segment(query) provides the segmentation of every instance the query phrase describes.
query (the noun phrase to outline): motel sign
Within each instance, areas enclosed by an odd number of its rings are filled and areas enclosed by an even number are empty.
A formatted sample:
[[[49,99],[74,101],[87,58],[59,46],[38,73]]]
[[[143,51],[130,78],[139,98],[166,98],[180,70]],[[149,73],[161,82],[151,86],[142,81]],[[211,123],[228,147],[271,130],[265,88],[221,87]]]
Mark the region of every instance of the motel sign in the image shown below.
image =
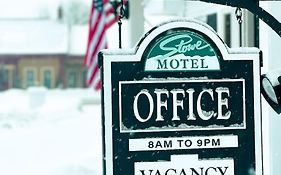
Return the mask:
[[[136,48],[129,50],[105,50],[100,52],[99,59],[102,74],[103,92],[103,117],[104,175],[111,175],[238,175],[247,174],[250,170],[255,171],[257,175],[263,175],[260,102],[260,50],[255,48],[246,48],[232,49],[228,48],[215,32],[207,25],[194,21],[178,20],[165,23],[154,28],[142,38]]]

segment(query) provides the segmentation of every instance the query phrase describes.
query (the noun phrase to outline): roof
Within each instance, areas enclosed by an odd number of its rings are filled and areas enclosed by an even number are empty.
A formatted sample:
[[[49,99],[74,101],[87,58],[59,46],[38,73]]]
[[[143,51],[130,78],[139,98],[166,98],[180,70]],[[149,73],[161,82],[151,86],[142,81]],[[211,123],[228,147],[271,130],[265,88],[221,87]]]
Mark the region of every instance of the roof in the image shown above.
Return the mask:
[[[24,0],[26,1],[18,0],[0,1],[0,55],[17,55],[21,54],[30,55],[55,54],[85,55],[88,33],[88,25],[81,26],[77,25],[69,27],[70,26],[57,20],[57,10],[60,3],[69,3],[69,0]],[[82,0],[85,1],[90,2],[90,0]]]
[[[54,22],[50,21],[32,20],[14,20],[10,21],[0,21],[0,54],[15,54],[19,53],[24,54],[53,53],[65,53],[67,50],[67,29],[64,25]]]
[[[80,27],[78,26],[72,27],[71,29],[67,27],[67,25],[54,21],[48,20],[0,20],[0,54],[67,54],[82,55],[85,53],[87,41],[87,27],[85,26]],[[71,37],[70,44],[67,43]]]

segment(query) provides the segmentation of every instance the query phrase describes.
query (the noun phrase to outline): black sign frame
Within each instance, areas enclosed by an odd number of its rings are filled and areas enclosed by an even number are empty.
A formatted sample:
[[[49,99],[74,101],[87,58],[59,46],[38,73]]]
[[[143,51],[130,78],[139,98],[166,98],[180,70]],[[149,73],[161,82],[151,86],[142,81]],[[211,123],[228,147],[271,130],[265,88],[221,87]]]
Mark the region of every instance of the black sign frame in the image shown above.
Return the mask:
[[[255,48],[249,48],[229,49],[214,31],[204,24],[198,22],[186,20],[178,20],[165,23],[153,29],[141,40],[136,48],[131,50],[105,50],[100,53],[99,57],[102,73],[102,82],[103,86],[102,95],[102,103],[104,158],[104,174],[108,175],[129,174],[136,174],[135,168],[141,162],[147,162],[148,166],[152,162],[170,161],[174,155],[198,155],[198,161],[215,159],[220,160],[231,158],[234,162],[233,171],[235,175],[245,174],[249,169],[253,169],[257,175],[263,175],[261,119],[260,104],[260,65],[261,53],[259,49]],[[126,132],[122,132],[122,128],[129,128],[123,126],[120,116],[120,109],[124,106],[132,106],[133,104],[122,103],[122,93],[122,83],[131,82],[139,83],[144,81],[149,82],[161,80],[163,84],[167,81],[193,81],[202,82],[210,80],[218,81],[243,80],[244,96],[243,100],[245,107],[246,126],[243,128],[234,128],[225,130],[217,129],[212,130],[206,129],[208,133],[202,134],[202,131],[192,130],[161,130],[152,132],[148,131],[134,132],[134,127]],[[194,31],[201,35],[217,49],[218,57],[221,66],[219,71],[211,71],[205,70],[198,72],[194,71],[188,72],[153,72],[144,70],[146,51],[148,45],[152,43],[154,39],[164,32],[171,31],[178,29],[185,29]],[[220,139],[237,137],[233,144],[216,147],[216,140],[209,140],[214,143],[213,149],[209,148],[205,145],[204,149],[196,147],[192,149],[179,149],[176,147],[172,149],[150,149],[136,148],[130,145],[139,139],[145,144],[148,139],[165,139],[162,145],[169,146],[171,138],[179,139],[180,138],[200,140],[204,142],[209,142],[206,137],[212,138],[216,136],[223,136],[218,139]],[[157,174],[157,170],[146,169],[148,173]],[[125,92],[133,91],[137,88],[123,90]],[[156,141],[153,145],[161,144],[161,140]],[[145,174],[144,170],[139,172]],[[178,126],[177,123],[171,123]]]

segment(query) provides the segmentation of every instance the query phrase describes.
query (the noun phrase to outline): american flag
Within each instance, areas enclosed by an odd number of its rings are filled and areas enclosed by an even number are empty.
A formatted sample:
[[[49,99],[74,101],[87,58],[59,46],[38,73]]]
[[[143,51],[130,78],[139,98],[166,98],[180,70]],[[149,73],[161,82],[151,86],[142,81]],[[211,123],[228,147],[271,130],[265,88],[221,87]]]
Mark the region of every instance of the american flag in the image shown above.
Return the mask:
[[[87,82],[88,86],[93,88],[98,91],[101,87],[100,75],[100,71],[98,65],[98,59],[97,57],[99,50],[107,48],[106,35],[106,30],[113,24],[118,20],[118,18],[114,13],[114,9],[112,5],[109,1],[110,0],[93,0],[90,17],[89,24],[89,29],[88,44],[86,54],[84,59],[84,63],[87,67],[88,69],[87,78]]]

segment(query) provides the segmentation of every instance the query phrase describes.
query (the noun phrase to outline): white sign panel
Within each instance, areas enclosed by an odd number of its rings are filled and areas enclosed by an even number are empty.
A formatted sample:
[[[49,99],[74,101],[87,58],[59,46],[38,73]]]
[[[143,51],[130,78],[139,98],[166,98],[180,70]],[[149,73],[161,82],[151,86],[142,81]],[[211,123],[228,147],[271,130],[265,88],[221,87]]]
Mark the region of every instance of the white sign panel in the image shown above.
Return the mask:
[[[222,159],[218,160],[214,159],[206,160],[199,160],[198,155],[172,155],[171,157],[171,161],[146,162],[136,162],[135,165],[135,170],[134,175],[235,175],[234,172],[234,163],[233,159]]]
[[[134,139],[130,139],[129,142],[129,150],[132,151],[139,151],[172,150],[193,149],[219,148],[229,148],[234,147],[232,148],[238,147],[238,136],[236,135],[222,135],[224,136],[194,137],[180,137],[174,138],[176,137],[168,138],[156,138]]]

